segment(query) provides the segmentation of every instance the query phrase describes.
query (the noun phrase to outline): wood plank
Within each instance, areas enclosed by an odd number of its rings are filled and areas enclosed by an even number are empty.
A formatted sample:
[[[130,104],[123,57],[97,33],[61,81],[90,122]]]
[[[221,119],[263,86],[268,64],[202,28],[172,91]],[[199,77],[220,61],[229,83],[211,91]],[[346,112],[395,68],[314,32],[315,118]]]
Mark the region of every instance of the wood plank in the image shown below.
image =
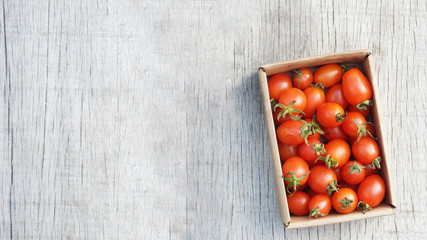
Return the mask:
[[[194,1],[47,1],[3,0],[0,4],[0,95],[0,123],[2,127],[0,137],[0,239],[31,238],[54,239],[67,238],[112,239],[125,237],[135,239],[324,239],[423,239],[426,235],[427,203],[426,182],[427,90],[426,74],[427,34],[425,27],[427,7],[425,1],[321,1]],[[378,75],[384,128],[387,132],[393,176],[396,181],[397,215],[331,225],[285,231],[280,219],[273,177],[273,172],[257,74],[258,67],[271,62],[358,49],[370,49],[375,57],[375,69]]]

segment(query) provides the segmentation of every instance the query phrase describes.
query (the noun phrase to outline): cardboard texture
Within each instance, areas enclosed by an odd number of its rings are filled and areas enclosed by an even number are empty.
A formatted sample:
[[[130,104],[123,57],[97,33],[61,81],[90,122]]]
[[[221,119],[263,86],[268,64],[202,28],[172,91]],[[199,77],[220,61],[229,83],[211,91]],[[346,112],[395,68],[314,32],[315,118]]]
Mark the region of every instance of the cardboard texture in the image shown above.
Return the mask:
[[[369,50],[354,51],[316,56],[291,60],[264,65],[260,67],[258,72],[268,134],[270,142],[270,147],[274,172],[274,176],[279,204],[279,208],[282,221],[284,225],[287,229],[299,228],[330,224],[381,216],[395,214],[395,207],[396,203],[395,198],[394,182],[392,176],[391,164],[389,162],[387,146],[385,133],[381,129],[382,124],[381,117],[381,107],[377,104],[378,80],[375,73],[373,58]],[[274,74],[282,72],[287,72],[299,68],[303,68],[316,67],[332,63],[358,63],[363,69],[365,75],[371,83],[373,90],[373,98],[374,104],[371,111],[372,120],[374,124],[381,156],[381,175],[385,182],[386,186],[386,193],[385,202],[364,214],[360,210],[349,214],[344,214],[332,213],[327,216],[317,219],[311,219],[307,216],[291,216],[288,207],[284,182],[282,178],[282,172],[275,127],[271,108],[267,82],[268,77]]]

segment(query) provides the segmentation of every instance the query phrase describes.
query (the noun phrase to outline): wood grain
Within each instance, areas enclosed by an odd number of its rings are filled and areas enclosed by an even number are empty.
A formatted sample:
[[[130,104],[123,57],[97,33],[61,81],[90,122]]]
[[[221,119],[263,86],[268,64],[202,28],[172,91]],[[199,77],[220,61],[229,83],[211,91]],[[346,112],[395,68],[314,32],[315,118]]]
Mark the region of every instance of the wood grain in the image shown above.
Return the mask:
[[[404,1],[259,1],[119,1],[115,0],[81,1],[3,0],[0,4],[0,111],[0,205],[0,239],[40,239],[74,238],[79,239],[260,239],[423,239],[426,235],[427,204],[426,199],[427,84],[425,80],[427,60],[426,2],[414,0]],[[264,64],[290,59],[358,49],[372,49],[379,81],[380,96],[390,152],[398,199],[397,215],[333,225],[285,231],[280,220],[257,74],[258,67]]]

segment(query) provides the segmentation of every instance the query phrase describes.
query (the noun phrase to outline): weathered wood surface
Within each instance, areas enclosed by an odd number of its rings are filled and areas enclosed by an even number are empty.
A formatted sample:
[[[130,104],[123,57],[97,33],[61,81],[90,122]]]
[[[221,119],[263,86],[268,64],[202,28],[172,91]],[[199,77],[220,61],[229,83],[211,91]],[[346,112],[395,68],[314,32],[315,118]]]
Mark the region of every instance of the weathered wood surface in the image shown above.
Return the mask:
[[[426,71],[427,60],[426,1],[202,1],[23,1],[3,0],[0,6],[0,89],[0,155],[0,239],[40,238],[45,239],[73,238],[88,239],[274,239],[421,239],[426,237],[427,201],[426,186],[427,156]],[[397,215],[393,216],[297,230],[284,230],[279,216],[272,174],[272,168],[256,72],[259,65],[298,57],[365,48],[371,49],[374,55],[381,88],[380,98],[390,146],[398,199]]]

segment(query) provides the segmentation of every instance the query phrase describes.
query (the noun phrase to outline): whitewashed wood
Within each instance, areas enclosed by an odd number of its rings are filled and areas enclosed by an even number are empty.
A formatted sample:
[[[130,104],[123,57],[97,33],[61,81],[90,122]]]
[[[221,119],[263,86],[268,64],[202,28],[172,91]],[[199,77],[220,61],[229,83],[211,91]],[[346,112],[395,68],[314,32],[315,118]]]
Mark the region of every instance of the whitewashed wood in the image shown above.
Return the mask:
[[[5,1],[1,2],[0,72],[1,80],[0,123],[2,127],[0,137],[0,239],[42,238],[47,239],[70,238],[109,239],[119,238],[146,239],[271,239],[275,238],[300,239],[420,239],[426,236],[427,198],[426,190],[427,152],[426,76],[427,35],[425,24],[427,20],[425,1],[308,1],[67,1]],[[389,139],[398,199],[397,215],[392,216],[327,226],[285,231],[279,217],[258,81],[256,73],[258,66],[272,62],[319,54],[370,48],[374,55],[381,88],[380,98]]]

